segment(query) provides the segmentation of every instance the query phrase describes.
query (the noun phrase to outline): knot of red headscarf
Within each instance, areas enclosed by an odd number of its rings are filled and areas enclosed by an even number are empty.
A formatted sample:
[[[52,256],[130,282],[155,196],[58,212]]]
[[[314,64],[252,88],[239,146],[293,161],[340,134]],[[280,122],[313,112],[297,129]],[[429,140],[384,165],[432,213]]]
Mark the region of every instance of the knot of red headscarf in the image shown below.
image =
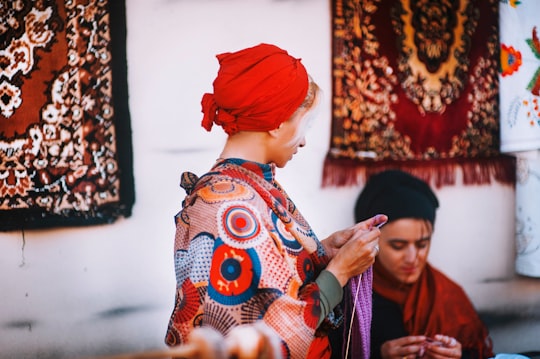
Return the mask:
[[[223,127],[227,129],[227,133],[232,132],[237,132],[238,130],[236,123],[236,117],[220,109],[216,103],[212,94],[207,93],[204,94],[201,102],[203,110],[204,116],[202,122],[202,126],[208,131],[210,131],[214,123]]]
[[[203,115],[202,126],[209,132],[214,123],[223,127],[226,133],[231,135],[239,131],[267,131],[277,128],[283,122],[290,118],[306,97],[309,85],[308,74],[300,59],[296,59],[283,50],[273,45],[261,44],[237,52],[220,54],[216,56],[220,65],[217,77],[213,82],[214,94],[204,93],[201,103]]]

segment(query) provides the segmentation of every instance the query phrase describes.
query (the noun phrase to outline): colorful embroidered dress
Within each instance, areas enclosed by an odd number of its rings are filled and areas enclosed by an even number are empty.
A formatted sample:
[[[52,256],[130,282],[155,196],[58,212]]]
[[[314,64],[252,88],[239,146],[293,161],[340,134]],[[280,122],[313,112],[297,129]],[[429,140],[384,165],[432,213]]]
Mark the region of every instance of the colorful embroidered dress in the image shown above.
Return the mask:
[[[293,203],[274,178],[274,166],[234,159],[218,161],[209,173],[198,179],[191,173],[183,173],[183,182],[194,182],[181,185],[189,192],[183,203],[183,209],[176,215],[175,268],[177,283],[176,301],[167,332],[166,343],[171,346],[183,343],[192,329],[203,324],[213,327],[225,335],[235,326],[262,320],[280,336],[285,357],[305,358],[315,334],[321,310],[319,288],[314,280],[329,261],[322,246],[310,227]]]

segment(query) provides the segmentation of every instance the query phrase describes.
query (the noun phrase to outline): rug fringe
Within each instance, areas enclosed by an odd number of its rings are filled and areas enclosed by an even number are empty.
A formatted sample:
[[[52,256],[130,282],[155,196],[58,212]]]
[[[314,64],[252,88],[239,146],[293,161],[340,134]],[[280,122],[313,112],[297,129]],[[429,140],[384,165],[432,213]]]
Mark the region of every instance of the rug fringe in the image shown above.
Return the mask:
[[[478,185],[489,184],[495,181],[505,185],[515,186],[516,176],[516,158],[508,155],[501,155],[494,157],[467,159],[421,160],[395,161],[388,160],[378,161],[365,160],[361,161],[349,158],[336,158],[330,154],[326,156],[323,168],[322,187],[338,187],[363,185],[371,175],[389,169],[399,169],[417,176],[437,188],[455,185],[457,180],[457,171],[461,169],[462,177],[462,184],[467,185]]]

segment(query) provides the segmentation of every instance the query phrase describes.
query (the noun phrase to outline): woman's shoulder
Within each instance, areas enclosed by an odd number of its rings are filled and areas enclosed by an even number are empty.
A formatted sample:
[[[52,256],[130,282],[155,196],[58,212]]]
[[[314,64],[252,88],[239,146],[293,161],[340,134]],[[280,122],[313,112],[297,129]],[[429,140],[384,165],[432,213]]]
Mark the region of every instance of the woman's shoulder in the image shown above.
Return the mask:
[[[193,215],[206,215],[213,217],[212,212],[222,212],[229,208],[244,207],[257,218],[262,219],[269,215],[269,208],[274,208],[277,202],[282,205],[289,201],[281,193],[257,175],[243,170],[234,164],[230,164],[226,170],[216,167],[199,178],[191,173],[181,174],[185,183],[180,185],[186,190],[186,196],[183,202],[183,208]],[[284,198],[275,198],[279,195]]]
[[[458,293],[467,298],[468,297],[465,291],[462,286],[448,275],[440,270],[436,268],[431,265],[427,265],[426,270],[431,277],[432,277],[439,294],[446,293],[456,294]]]

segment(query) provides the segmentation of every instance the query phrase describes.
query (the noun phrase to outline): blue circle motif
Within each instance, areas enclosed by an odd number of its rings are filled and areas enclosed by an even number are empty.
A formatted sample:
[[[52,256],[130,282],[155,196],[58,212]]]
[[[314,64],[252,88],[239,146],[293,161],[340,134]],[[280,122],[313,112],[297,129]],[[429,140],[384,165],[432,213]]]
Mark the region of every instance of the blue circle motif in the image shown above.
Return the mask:
[[[272,212],[272,221],[277,232],[283,244],[288,248],[294,251],[297,251],[303,248],[301,245],[286,229],[282,221],[276,216],[274,212]]]
[[[213,255],[208,286],[208,292],[209,296],[218,302],[225,305],[236,305],[244,303],[253,297],[257,292],[262,270],[260,260],[256,251],[251,248],[245,249],[232,247],[223,242],[221,238],[217,238],[214,246]]]

